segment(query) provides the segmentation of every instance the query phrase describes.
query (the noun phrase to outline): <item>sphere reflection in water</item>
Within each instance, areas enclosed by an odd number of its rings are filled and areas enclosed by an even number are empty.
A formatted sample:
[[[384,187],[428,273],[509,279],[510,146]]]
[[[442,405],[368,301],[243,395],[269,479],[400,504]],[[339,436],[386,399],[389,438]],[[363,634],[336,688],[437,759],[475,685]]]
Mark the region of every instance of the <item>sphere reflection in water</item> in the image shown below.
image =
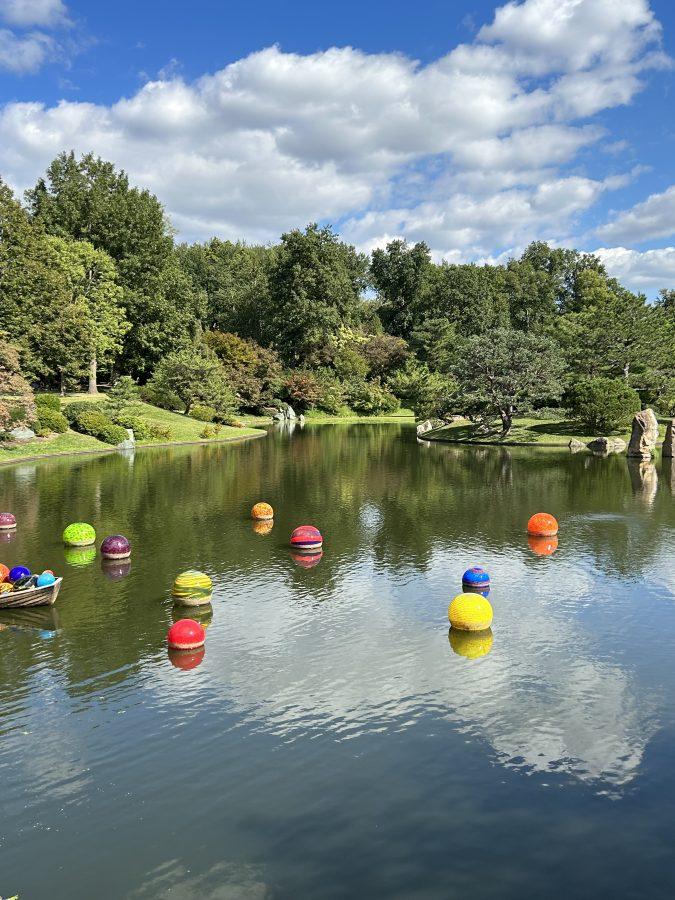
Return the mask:
[[[202,663],[205,655],[205,647],[203,646],[196,650],[184,650],[168,649],[168,657],[172,665],[178,669],[189,670],[196,668]]]
[[[292,552],[291,557],[296,565],[304,569],[310,569],[315,567],[321,560],[324,552],[321,550],[318,552],[310,553]]]
[[[536,555],[543,556],[551,555],[558,549],[558,536],[552,536],[550,537],[542,536],[528,535],[528,544],[530,548]]]
[[[454,653],[469,659],[476,659],[485,656],[490,653],[493,643],[493,633],[491,627],[481,632],[468,632],[450,628],[449,631],[449,642]]]
[[[192,608],[189,616],[192,620],[198,622],[206,630],[212,622],[213,616],[213,608],[211,603]],[[172,619],[174,623],[180,620],[185,616],[185,607],[180,604],[175,604],[172,610]]]
[[[254,533],[258,535],[263,536],[270,534],[274,526],[274,522],[270,520],[257,520],[252,522],[252,529]]]
[[[101,561],[101,569],[104,576],[110,580],[115,581],[121,580],[129,575],[131,571],[131,559],[116,560],[103,558]]]
[[[15,539],[17,530],[16,528],[9,530],[0,530],[0,543],[10,543]]]
[[[83,567],[89,565],[96,559],[97,551],[95,546],[88,546],[86,547],[68,547],[64,549],[64,557],[67,564],[76,567]]]

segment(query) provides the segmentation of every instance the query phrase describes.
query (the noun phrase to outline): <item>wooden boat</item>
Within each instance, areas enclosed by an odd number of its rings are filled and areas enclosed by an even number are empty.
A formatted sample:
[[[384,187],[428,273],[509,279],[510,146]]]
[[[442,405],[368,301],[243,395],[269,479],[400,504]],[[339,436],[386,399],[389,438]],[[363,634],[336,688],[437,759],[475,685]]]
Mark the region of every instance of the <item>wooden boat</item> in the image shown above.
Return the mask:
[[[0,609],[10,609],[39,606],[50,606],[55,604],[61,586],[62,578],[59,576],[53,584],[43,587],[35,587],[14,591],[4,593],[0,593]]]

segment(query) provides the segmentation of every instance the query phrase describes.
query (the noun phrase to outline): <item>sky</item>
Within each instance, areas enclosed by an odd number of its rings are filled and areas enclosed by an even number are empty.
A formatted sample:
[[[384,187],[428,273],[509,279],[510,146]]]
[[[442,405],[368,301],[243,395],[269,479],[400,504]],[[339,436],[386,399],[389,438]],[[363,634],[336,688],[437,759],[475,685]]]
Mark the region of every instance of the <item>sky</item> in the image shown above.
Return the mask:
[[[343,1],[339,5],[275,0],[247,4],[194,0],[190,4],[121,0],[113,4],[79,0],[0,0],[0,176],[21,196],[60,150],[93,151],[127,171],[133,183],[157,193],[181,241],[216,237],[260,242],[276,242],[284,231],[315,221],[332,225],[344,238],[366,252],[395,238],[426,242],[437,260],[504,262],[536,239],[595,252],[624,284],[653,298],[661,287],[675,287],[675,126],[672,113],[675,82],[675,4],[667,0],[527,0],[499,5],[481,0]]]

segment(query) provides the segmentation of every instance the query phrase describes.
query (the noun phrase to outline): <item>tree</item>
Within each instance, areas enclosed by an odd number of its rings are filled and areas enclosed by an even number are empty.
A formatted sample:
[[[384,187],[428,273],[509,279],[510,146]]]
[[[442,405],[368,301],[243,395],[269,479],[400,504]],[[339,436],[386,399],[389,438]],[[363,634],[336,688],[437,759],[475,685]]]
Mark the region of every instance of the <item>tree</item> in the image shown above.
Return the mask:
[[[409,338],[421,311],[424,296],[432,266],[429,249],[424,242],[419,242],[410,248],[405,240],[396,240],[388,243],[385,251],[379,248],[373,251],[370,268],[371,279],[380,299],[379,314],[385,329],[391,334],[405,339]]]
[[[565,399],[571,414],[591,429],[602,432],[614,430],[627,423],[631,415],[641,409],[640,398],[636,391],[619,378],[593,377],[585,377],[576,381],[567,392]]]
[[[561,380],[564,370],[557,348],[551,339],[546,336],[499,328],[463,340],[458,347],[451,370],[458,382],[460,407],[467,416],[486,422],[500,417],[504,436],[510,431],[515,413],[530,405],[558,399],[562,392]]]
[[[521,261],[530,264],[535,271],[545,273],[550,280],[557,308],[561,312],[574,311],[578,305],[579,278],[585,271],[591,271],[606,279],[606,271],[598,257],[571,249],[561,248],[552,248],[544,242],[532,242],[522,254]]]
[[[282,369],[277,355],[273,350],[264,348],[253,341],[243,339],[237,335],[218,331],[205,332],[204,342],[218,357],[229,381],[236,393],[243,408],[258,411],[273,400],[279,394],[283,381]]]
[[[166,394],[175,394],[183,404],[185,413],[188,414],[195,403],[210,405],[220,413],[230,413],[236,410],[236,398],[222,366],[215,354],[207,348],[191,347],[170,354],[160,362],[156,369],[150,384],[151,389]]]
[[[504,290],[508,303],[512,327],[525,331],[541,331],[551,324],[556,314],[556,295],[553,281],[545,270],[535,268],[528,259],[522,260],[510,260],[506,267],[504,278]]]
[[[360,295],[366,284],[367,259],[352,247],[340,241],[330,228],[312,224],[303,231],[295,230],[284,235],[270,270],[270,289],[269,306],[265,319],[265,342],[274,345],[282,358],[291,365],[296,365],[323,346],[329,338],[337,333],[343,324],[352,325],[358,322],[360,311]]]
[[[502,268],[493,266],[443,264],[434,268],[426,298],[426,305],[417,327],[421,326],[423,319],[427,319],[427,329],[432,322],[435,331],[439,331],[444,322],[452,323],[461,334],[469,335],[481,333],[499,327],[508,327],[510,323],[509,306],[504,287],[504,272]]]
[[[385,376],[403,365],[408,357],[408,345],[404,340],[389,334],[384,333],[371,336],[362,347],[361,351],[368,365],[370,374],[376,376]]]
[[[451,408],[456,399],[457,383],[452,376],[430,371],[428,367],[410,358],[405,367],[389,378],[388,383],[390,390],[412,409],[417,419],[436,417],[443,417]]]
[[[0,333],[0,433],[17,426],[31,423],[35,420],[36,412],[33,393],[21,370],[18,350],[6,340],[6,335]]]

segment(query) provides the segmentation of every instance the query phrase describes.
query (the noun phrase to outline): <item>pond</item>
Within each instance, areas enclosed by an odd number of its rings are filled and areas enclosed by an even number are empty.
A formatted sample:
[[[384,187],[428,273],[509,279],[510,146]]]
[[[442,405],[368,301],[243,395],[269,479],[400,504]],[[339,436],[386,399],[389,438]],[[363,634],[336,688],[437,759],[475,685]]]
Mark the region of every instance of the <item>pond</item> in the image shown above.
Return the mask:
[[[667,459],[641,468],[621,458],[514,449],[419,444],[410,426],[357,424],[285,430],[242,444],[143,450],[134,454],[47,460],[0,468],[0,508],[15,512],[20,528],[0,545],[0,562],[54,568],[65,580],[54,614],[2,615],[0,638],[0,896],[28,898],[414,898],[672,897],[675,880],[672,828],[675,722],[675,472]],[[174,613],[169,592],[175,574],[192,566],[211,574],[215,587],[205,653],[192,669],[175,666],[164,638]],[[448,633],[447,608],[468,565],[483,564],[492,575],[493,635],[476,640]],[[134,544],[130,572],[103,567],[99,555],[65,553],[59,538],[66,523],[90,520],[100,536],[122,531]],[[313,568],[296,564],[287,546],[290,531],[304,522],[318,525],[325,536],[324,555]],[[561,525],[558,549],[531,546],[524,531],[528,516],[541,509],[555,514]],[[248,511],[258,499],[272,502],[277,514],[270,534],[255,533]]]

